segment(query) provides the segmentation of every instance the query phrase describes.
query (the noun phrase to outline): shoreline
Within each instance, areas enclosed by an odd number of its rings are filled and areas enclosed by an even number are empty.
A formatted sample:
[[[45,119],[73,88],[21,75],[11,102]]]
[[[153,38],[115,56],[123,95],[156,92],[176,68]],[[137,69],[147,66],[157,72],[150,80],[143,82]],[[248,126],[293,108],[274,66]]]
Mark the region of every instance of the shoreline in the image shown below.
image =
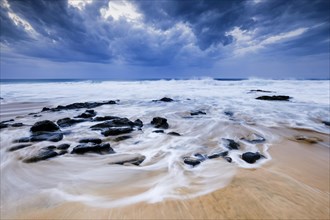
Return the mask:
[[[305,142],[292,140],[292,136],[298,134],[308,137],[316,137],[323,140],[323,143],[329,143],[329,136],[318,132],[281,128],[272,129],[284,138],[272,145],[269,150],[272,160],[257,169],[239,169],[232,181],[228,186],[206,195],[186,200],[168,200],[157,203],[139,203],[122,207],[108,209],[91,207],[77,202],[66,202],[56,206],[47,208],[18,213],[14,216],[6,216],[6,218],[17,219],[329,219],[329,149],[319,143],[312,144]]]

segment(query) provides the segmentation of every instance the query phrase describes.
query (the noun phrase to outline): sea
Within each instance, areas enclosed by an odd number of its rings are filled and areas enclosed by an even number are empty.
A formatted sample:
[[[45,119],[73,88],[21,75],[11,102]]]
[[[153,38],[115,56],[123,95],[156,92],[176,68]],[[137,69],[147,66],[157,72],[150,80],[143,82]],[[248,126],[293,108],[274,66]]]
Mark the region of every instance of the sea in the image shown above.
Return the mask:
[[[67,202],[79,202],[98,207],[117,207],[142,202],[152,203],[172,199],[188,199],[207,194],[227,186],[232,180],[239,169],[259,169],[271,161],[273,156],[267,151],[282,138],[271,129],[292,128],[305,129],[321,133],[329,134],[329,127],[325,123],[330,121],[330,80],[276,80],[254,79],[220,79],[205,78],[201,79],[177,80],[173,79],[159,80],[113,81],[107,80],[0,80],[0,121],[12,119],[18,123],[24,123],[23,127],[8,127],[0,130],[1,184],[1,210],[8,213],[35,207],[45,207]],[[116,100],[116,105],[104,105],[94,108],[98,116],[112,116],[125,117],[132,121],[140,119],[144,125],[141,130],[132,131],[130,139],[114,142],[112,137],[105,137],[98,131],[91,130],[92,122],[85,122],[61,129],[65,132],[63,140],[57,143],[47,141],[35,142],[32,146],[11,152],[7,151],[18,137],[30,136],[29,128],[38,121],[45,120],[55,121],[67,117],[73,118],[87,109],[66,110],[55,112],[41,112],[43,107],[53,108],[59,105],[66,105],[78,102],[98,102]],[[73,149],[81,138],[99,138],[109,143],[116,153],[103,155],[90,153],[82,155],[67,154],[35,163],[23,163],[23,159],[34,154],[44,147],[66,143],[70,144],[69,151]],[[226,151],[226,139],[230,139],[240,144],[240,149],[229,151],[228,156],[232,159],[231,164],[223,158],[207,159],[196,166],[185,164],[182,159],[198,154],[205,155]],[[146,158],[139,166],[131,165],[114,165],[109,163],[116,155],[141,154]],[[167,119],[169,126],[163,133],[154,133],[155,128],[150,123],[154,117],[162,117]],[[259,152],[265,157],[252,164],[246,163],[240,156],[245,152]],[[283,95],[290,96],[290,101],[269,101],[255,99],[265,95],[270,96]],[[266,141],[259,143],[251,143],[243,140],[253,137],[263,137]],[[164,97],[172,98],[172,102],[153,101]],[[200,111],[206,114],[190,115],[193,111]],[[170,132],[178,132],[181,136],[166,135]],[[324,143],[324,147],[329,147],[329,143]]]

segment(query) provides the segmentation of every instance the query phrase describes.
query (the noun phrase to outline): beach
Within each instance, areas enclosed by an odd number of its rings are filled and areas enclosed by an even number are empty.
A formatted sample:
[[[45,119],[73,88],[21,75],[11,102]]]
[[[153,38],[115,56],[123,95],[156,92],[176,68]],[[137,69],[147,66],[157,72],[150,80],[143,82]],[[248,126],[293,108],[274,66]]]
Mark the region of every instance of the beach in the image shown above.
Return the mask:
[[[326,89],[327,83],[301,81],[300,86],[295,82],[244,82],[198,81],[185,82],[167,81],[160,82],[118,83],[92,84],[88,83],[68,84],[62,85],[61,99],[55,97],[49,98],[42,92],[37,98],[32,90],[31,97],[24,98],[35,104],[25,105],[19,95],[26,85],[2,87],[4,99],[1,104],[1,122],[17,115],[1,132],[1,219],[329,219],[329,175],[329,151],[330,147],[329,127],[322,122],[328,118],[327,93],[320,93],[315,90],[310,90],[303,96],[296,90],[304,84],[310,88],[322,86]],[[59,124],[58,119],[68,117],[75,119],[76,115],[86,113],[85,109],[61,110],[74,101],[90,101],[98,91],[86,89],[79,97],[77,88],[81,89],[89,86],[107,88],[112,100],[121,99],[114,105],[103,104],[94,108],[98,116],[113,115],[127,117],[132,121],[138,118],[144,123],[141,130],[133,128],[130,139],[114,142],[116,136],[102,136],[99,131],[90,131],[89,127],[95,125],[96,121],[87,121],[68,127],[60,127],[65,136],[58,142],[45,141],[33,142],[31,146],[16,150],[9,150],[14,144],[15,139],[30,135],[30,127],[37,122],[48,119]],[[103,142],[109,142],[114,150],[115,154],[92,154],[77,155],[72,152],[34,163],[25,163],[24,159],[36,154],[40,149],[65,142],[70,144],[69,150],[73,151],[81,137],[101,137]],[[276,94],[289,95],[293,98],[289,102],[254,100],[265,93],[250,91],[257,88],[265,91],[272,90]],[[141,154],[146,157],[140,164],[108,165],[119,155],[132,155]],[[170,127],[162,133],[155,133],[155,127],[149,122],[155,116],[162,116],[167,118]],[[241,159],[244,152],[259,152],[264,156],[250,164]],[[206,156],[198,165],[192,166],[184,162],[185,157],[197,159],[196,152]],[[240,145],[238,150],[228,148],[228,139],[233,140]],[[59,110],[39,111],[44,107],[53,108],[59,104],[64,104]],[[217,153],[227,150],[230,161],[223,156],[211,157]],[[166,96],[173,98],[173,102],[152,101]],[[134,88],[131,92],[119,93],[124,88]],[[22,127],[12,127],[14,122],[24,123]],[[47,90],[43,84],[36,84],[36,91],[41,88]],[[92,101],[108,100],[104,95]],[[47,88],[51,91],[57,86],[48,84]],[[171,136],[168,132],[177,132],[181,136]],[[197,109],[205,114],[193,115]],[[15,99],[11,102],[11,94],[15,94]]]

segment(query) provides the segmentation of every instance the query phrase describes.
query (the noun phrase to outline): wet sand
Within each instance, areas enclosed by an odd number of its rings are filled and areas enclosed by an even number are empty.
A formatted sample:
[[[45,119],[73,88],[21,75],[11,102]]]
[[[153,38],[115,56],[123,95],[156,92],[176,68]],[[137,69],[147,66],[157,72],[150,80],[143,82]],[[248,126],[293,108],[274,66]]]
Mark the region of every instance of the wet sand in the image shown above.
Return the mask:
[[[40,112],[43,107],[46,106],[47,102],[18,102],[14,103],[1,103],[0,106],[0,121],[7,120],[14,118],[18,118],[33,112]]]
[[[90,207],[80,203],[64,203],[57,206],[42,209],[17,212],[15,216],[5,216],[5,218],[20,219],[329,219],[330,192],[329,187],[329,146],[329,135],[306,130],[278,128],[273,131],[278,133],[283,139],[270,147],[269,152],[273,159],[265,165],[257,169],[239,169],[234,179],[228,186],[207,195],[187,200],[170,200],[151,204],[143,203],[111,209]],[[312,144],[302,141],[296,141],[292,137],[296,135],[304,135],[308,137],[316,137],[324,142]]]

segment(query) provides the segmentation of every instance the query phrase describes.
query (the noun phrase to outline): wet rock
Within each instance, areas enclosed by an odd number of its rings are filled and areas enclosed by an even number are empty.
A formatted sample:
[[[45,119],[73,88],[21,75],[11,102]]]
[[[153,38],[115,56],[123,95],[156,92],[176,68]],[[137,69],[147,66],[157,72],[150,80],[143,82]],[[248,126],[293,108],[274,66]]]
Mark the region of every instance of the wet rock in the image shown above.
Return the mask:
[[[11,122],[15,121],[13,120],[15,119],[11,119],[9,120],[1,121],[0,124]]]
[[[151,122],[152,126],[153,124],[155,128],[160,128],[167,129],[169,126],[167,122],[167,119],[160,117],[154,117],[152,121]]]
[[[200,161],[202,162],[203,161],[209,158],[205,155],[199,153],[195,153],[197,154],[194,154],[194,158],[195,157]]]
[[[91,153],[104,154],[108,154],[115,153],[113,149],[111,148],[109,143],[98,144],[90,143],[86,143],[78,145],[76,147],[75,146],[71,152],[71,154],[78,154]]]
[[[176,136],[181,136],[179,133],[175,132],[170,132],[166,134],[169,134],[167,135]]]
[[[264,90],[258,89],[253,89],[249,91],[250,93],[257,92],[270,93],[274,93],[271,91]]]
[[[132,137],[128,135],[124,135],[122,136],[117,137],[112,141],[118,142],[132,138]]]
[[[310,137],[302,135],[298,135],[294,137],[295,140],[301,142],[303,142],[309,144],[314,144],[320,142],[324,141],[323,140],[317,137]]]
[[[29,141],[33,142],[46,141],[57,142],[63,139],[63,133],[61,132],[42,132],[44,133],[35,134],[31,135]]]
[[[102,143],[102,140],[98,138],[86,138],[79,140],[79,143],[91,143],[98,144]]]
[[[56,146],[52,145],[50,146],[44,147],[41,149],[52,150],[56,149]]]
[[[70,144],[64,143],[65,144],[61,144],[57,146],[57,149],[62,150],[67,150],[70,146]]]
[[[330,121],[322,121],[322,123],[328,126],[330,126]]]
[[[231,139],[227,139],[223,138],[223,139],[226,143],[225,144],[226,148],[228,148],[230,150],[238,150],[240,146],[239,143],[238,143]]]
[[[164,130],[154,130],[153,133],[164,133]]]
[[[140,119],[137,119],[134,121],[134,125],[138,127],[143,127],[143,123]]]
[[[224,151],[224,152],[217,153],[213,153],[213,154],[207,156],[208,159],[212,159],[220,157],[224,157],[228,155],[228,151]]]
[[[129,133],[133,131],[133,128],[129,127],[111,127],[113,128],[108,128],[102,131],[101,134],[105,136],[110,136],[124,134]]]
[[[256,98],[256,99],[261,100],[276,101],[290,101],[288,100],[292,97],[289,96],[280,95],[276,96],[261,96]]]
[[[119,164],[117,165],[132,164],[137,166],[139,165],[144,161],[146,157],[144,155],[138,154],[128,154],[126,155],[116,155],[116,156],[111,158],[109,163],[107,164]]]
[[[43,115],[36,115],[38,114],[32,116],[36,118],[37,117],[41,117]]]
[[[194,111],[190,112],[191,117],[192,116],[201,115],[206,115],[206,113],[202,111]]]
[[[135,126],[134,122],[133,122],[126,118],[116,118],[105,122],[94,125],[90,127],[93,130],[102,130],[115,127],[131,127],[131,128]]]
[[[60,119],[56,122],[60,127],[65,128],[63,127],[68,127],[78,123],[84,122],[87,120],[81,119],[72,119],[67,117],[67,118]]]
[[[15,127],[21,127],[25,125],[22,123],[14,123],[10,126]]]
[[[95,116],[96,116],[97,113],[93,110],[89,109],[90,110],[87,110],[83,113],[75,117],[76,118],[91,118]]]
[[[242,140],[249,143],[254,144],[262,143],[266,141],[266,139],[260,135],[254,133],[250,135],[249,135],[246,137],[241,138],[241,140]]]
[[[230,111],[225,111],[224,114],[229,117],[233,117],[234,113]]]
[[[30,129],[31,132],[49,132],[58,131],[60,129],[54,122],[47,120],[43,120],[45,121],[40,121],[35,123]]]
[[[59,155],[58,153],[50,149],[42,149],[38,151],[37,155],[29,157],[24,159],[23,162],[28,163],[39,162],[37,161],[45,160],[50,158],[55,157]]]
[[[0,123],[0,129],[6,128],[10,125],[4,123]]]
[[[200,164],[202,162],[200,160],[195,158],[189,157],[188,158],[184,158],[184,163],[190,165],[195,166]]]
[[[92,120],[95,121],[106,121],[114,119],[118,119],[121,117],[113,116],[98,116],[100,117],[96,117]]]
[[[21,145],[17,145],[13,146],[7,150],[11,152],[14,151],[24,148],[31,146],[31,144],[19,144]]]
[[[158,100],[153,100],[153,102],[170,102],[175,101],[173,99],[166,97],[164,97]]]
[[[265,157],[258,152],[255,153],[251,152],[245,152],[247,153],[243,153],[241,157],[242,159],[248,163],[252,164],[254,163],[262,157]]]
[[[51,111],[56,112],[54,111],[68,110],[84,108],[89,109],[97,107],[104,105],[109,105],[116,104],[116,101],[110,100],[111,101],[99,102],[93,102],[75,103],[64,106],[60,105],[55,108],[51,108],[45,107],[41,110],[43,111]]]
[[[232,158],[228,157],[224,157],[224,160],[225,158],[227,162],[231,163],[232,162]]]

